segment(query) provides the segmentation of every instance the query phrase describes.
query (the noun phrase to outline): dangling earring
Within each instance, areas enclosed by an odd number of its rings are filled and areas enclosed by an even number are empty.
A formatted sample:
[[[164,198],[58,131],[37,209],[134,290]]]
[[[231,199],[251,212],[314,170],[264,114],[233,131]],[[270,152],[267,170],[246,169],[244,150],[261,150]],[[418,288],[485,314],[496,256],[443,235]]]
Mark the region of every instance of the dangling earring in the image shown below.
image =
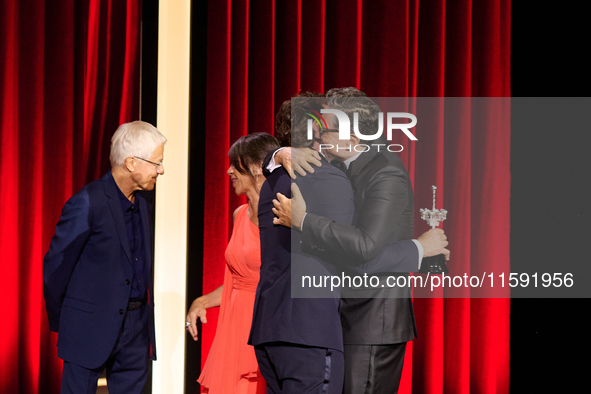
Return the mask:
[[[255,173],[255,183],[258,189],[260,190],[261,186],[262,188],[262,183],[264,183],[264,178],[261,173],[257,173],[256,175]],[[259,178],[263,177],[263,179],[262,180]]]

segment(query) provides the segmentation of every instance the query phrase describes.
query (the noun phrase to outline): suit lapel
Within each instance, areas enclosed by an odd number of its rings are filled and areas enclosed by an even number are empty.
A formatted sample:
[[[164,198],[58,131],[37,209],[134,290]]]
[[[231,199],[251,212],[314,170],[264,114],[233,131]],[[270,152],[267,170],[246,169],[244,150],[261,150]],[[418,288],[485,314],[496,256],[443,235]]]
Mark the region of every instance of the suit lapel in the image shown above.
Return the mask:
[[[141,199],[140,208],[143,240],[144,254],[144,260],[145,264],[144,269],[144,278],[151,284],[152,276],[152,230],[150,225],[151,221],[149,220],[148,207],[148,202],[142,197],[136,193],[136,199]]]
[[[352,161],[349,167],[349,176],[351,180],[355,179],[359,174],[365,165],[370,162],[377,153],[377,152],[370,151],[366,152],[360,154],[356,160]]]
[[[102,179],[106,196],[108,197],[110,210],[114,220],[116,229],[120,240],[127,257],[129,265],[131,265],[131,253],[124,220],[121,204],[119,200],[118,191],[116,188],[116,184],[112,181],[110,173],[107,173]]]

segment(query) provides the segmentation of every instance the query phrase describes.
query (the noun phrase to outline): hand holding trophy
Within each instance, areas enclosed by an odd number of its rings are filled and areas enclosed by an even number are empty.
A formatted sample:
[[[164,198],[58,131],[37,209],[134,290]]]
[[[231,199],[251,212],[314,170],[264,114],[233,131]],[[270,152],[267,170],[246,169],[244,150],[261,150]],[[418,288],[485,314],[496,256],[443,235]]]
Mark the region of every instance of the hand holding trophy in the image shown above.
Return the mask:
[[[438,227],[440,222],[446,220],[447,210],[443,209],[436,209],[436,193],[437,187],[433,185],[432,187],[433,193],[433,206],[431,210],[424,208],[420,208],[421,219],[425,220],[432,228]],[[423,273],[438,274],[447,273],[449,272],[446,266],[445,256],[442,254],[429,257],[424,257],[421,264],[421,268],[419,272]]]

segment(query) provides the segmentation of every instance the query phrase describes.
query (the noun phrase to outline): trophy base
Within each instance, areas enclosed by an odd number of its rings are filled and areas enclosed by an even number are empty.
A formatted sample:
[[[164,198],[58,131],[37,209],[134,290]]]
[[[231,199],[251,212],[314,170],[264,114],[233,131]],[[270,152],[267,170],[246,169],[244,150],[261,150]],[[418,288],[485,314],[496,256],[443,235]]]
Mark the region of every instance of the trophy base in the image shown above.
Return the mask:
[[[449,273],[446,263],[445,257],[442,253],[438,255],[429,257],[422,258],[421,268],[419,271],[420,273],[441,274],[445,273],[445,275]]]

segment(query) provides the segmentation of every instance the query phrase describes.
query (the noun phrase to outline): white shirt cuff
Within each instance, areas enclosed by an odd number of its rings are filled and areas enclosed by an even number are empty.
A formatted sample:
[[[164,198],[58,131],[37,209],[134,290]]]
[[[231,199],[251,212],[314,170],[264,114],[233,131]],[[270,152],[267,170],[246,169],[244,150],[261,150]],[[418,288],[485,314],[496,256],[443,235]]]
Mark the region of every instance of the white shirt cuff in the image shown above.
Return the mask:
[[[276,169],[282,166],[275,163],[275,155],[281,150],[285,148],[286,147],[281,147],[274,152],[271,159],[268,164],[266,168],[269,173],[271,173]]]
[[[303,231],[303,226],[305,218],[307,214],[307,212],[306,212],[303,217],[301,223],[300,227],[300,231]]]
[[[418,240],[414,239],[411,240],[417,245],[419,255],[418,264],[418,270],[420,270],[423,256],[424,255],[424,251],[422,246],[420,242]]]

